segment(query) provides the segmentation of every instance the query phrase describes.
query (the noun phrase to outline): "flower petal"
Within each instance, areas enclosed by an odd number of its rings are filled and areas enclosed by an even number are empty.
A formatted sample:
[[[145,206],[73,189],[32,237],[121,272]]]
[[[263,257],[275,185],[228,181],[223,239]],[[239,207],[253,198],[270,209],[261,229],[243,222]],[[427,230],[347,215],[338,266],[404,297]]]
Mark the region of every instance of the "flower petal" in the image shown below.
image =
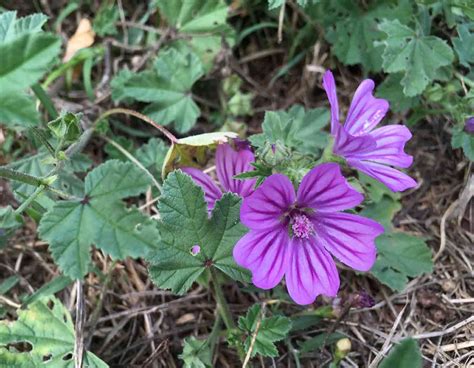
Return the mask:
[[[359,154],[363,153],[370,152],[376,148],[376,142],[374,138],[369,135],[358,136],[354,136],[348,133],[342,125],[337,125],[335,131],[336,131],[334,144],[333,151],[335,154],[346,158]]]
[[[248,233],[238,241],[233,250],[233,255],[236,263],[243,267],[250,269],[252,273],[252,282],[258,287],[264,289],[269,289],[275,287],[281,280],[287,268],[288,261],[289,237],[285,227],[282,226],[274,230],[252,231]]]
[[[338,102],[337,97],[337,92],[334,77],[331,71],[327,70],[323,77],[323,87],[325,90],[330,104],[331,110],[331,134],[335,134],[336,125],[340,125],[339,120]]]
[[[249,196],[243,199],[240,214],[241,221],[244,225],[253,230],[262,229],[267,229],[281,225],[281,217],[295,201],[295,192],[291,181],[285,176],[281,174],[273,174],[265,180],[263,184],[258,188]]]
[[[335,163],[325,163],[317,166],[307,173],[302,180],[297,193],[297,202],[300,207],[309,207],[319,211],[323,211],[334,212],[349,209],[355,207],[363,201],[363,195],[355,190],[347,181],[341,172],[340,166]]]
[[[417,183],[416,181],[406,174],[398,170],[386,165],[374,162],[366,161],[362,161],[354,159],[348,159],[347,163],[352,167],[381,182],[394,192],[403,191],[410,188],[416,187]]]
[[[356,136],[368,133],[382,120],[389,108],[389,104],[387,100],[375,98],[372,93],[374,88],[374,82],[368,78],[362,82],[357,89],[353,97],[344,126],[347,132],[348,132],[352,135]]]
[[[325,213],[321,214],[316,214],[313,218],[317,239],[328,251],[342,262],[354,269],[361,271],[367,271],[372,267],[375,261],[376,253],[375,238],[379,235],[383,233],[384,229],[382,225],[370,219],[361,216],[345,213]]]
[[[310,240],[302,240],[296,237],[292,239],[290,247],[290,262],[285,276],[288,292],[292,299],[298,304],[303,305],[313,303],[316,298],[320,293],[329,296],[336,296],[340,282],[335,263],[331,256],[322,246],[317,244],[314,238]]]
[[[255,161],[254,154],[248,149],[242,149],[238,151],[234,150],[228,143],[218,145],[216,153],[216,169],[218,178],[225,191],[229,191],[245,197],[251,194],[255,183],[255,179],[243,180],[233,179],[234,176],[253,169],[253,167],[249,164]]]
[[[222,197],[222,192],[213,181],[210,176],[204,174],[201,170],[191,167],[184,167],[180,169],[192,178],[196,184],[200,186],[204,190],[205,199],[208,204],[208,210],[211,211],[214,207],[216,201]]]
[[[376,148],[372,150],[351,155],[350,158],[361,160],[368,160],[384,164],[405,168],[410,166],[413,161],[413,157],[405,153],[404,150],[405,143],[412,137],[412,135],[407,127],[402,125],[389,125],[374,130],[369,134],[376,142]]]

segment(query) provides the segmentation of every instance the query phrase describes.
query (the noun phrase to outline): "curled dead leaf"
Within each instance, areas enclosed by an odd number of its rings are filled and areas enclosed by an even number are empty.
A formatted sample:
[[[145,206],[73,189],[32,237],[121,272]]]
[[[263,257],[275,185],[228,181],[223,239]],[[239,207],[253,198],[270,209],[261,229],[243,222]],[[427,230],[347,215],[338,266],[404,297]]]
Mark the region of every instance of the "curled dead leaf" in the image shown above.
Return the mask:
[[[91,22],[86,18],[82,18],[75,32],[68,41],[65,54],[62,61],[67,62],[75,55],[75,53],[81,49],[89,47],[93,45],[95,38],[95,33],[93,30]]]

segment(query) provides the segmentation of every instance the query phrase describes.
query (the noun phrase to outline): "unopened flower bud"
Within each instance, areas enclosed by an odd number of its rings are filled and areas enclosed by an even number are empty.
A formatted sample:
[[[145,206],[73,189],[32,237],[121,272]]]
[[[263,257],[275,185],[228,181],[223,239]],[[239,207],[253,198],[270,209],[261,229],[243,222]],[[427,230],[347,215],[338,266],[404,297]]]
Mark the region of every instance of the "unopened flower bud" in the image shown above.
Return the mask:
[[[467,119],[466,118],[465,125],[465,130],[467,133],[474,134],[474,116]]]
[[[343,339],[338,340],[336,344],[335,359],[337,361],[339,361],[343,359],[351,350],[351,343],[350,339],[346,338],[341,338]]]

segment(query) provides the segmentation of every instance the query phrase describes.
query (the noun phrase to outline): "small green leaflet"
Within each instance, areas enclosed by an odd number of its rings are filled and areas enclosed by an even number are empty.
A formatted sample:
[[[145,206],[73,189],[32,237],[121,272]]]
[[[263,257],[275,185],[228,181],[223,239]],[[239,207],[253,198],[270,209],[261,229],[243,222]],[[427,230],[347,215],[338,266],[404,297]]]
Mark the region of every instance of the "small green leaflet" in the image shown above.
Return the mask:
[[[115,160],[110,160],[90,172],[85,179],[84,197],[80,200],[59,201],[42,217],[38,231],[41,238],[49,243],[50,250],[54,259],[64,274],[74,279],[80,279],[88,272],[90,261],[90,248],[92,244],[106,252],[114,259],[123,259],[127,257],[139,257],[146,256],[149,251],[155,248],[159,240],[159,233],[154,222],[135,208],[126,208],[121,199],[138,195],[146,191],[149,185],[149,179],[147,175],[131,163],[125,163]]]
[[[175,27],[183,39],[172,42],[173,47],[180,49],[188,46],[196,53],[203,63],[206,73],[210,70],[213,64],[213,60],[221,49],[224,40],[231,47],[234,43],[234,32],[231,26],[226,23],[228,8],[224,0],[156,0],[157,6],[169,25]]]
[[[432,80],[437,79],[437,73],[440,67],[451,65],[454,58],[453,52],[449,45],[443,40],[435,36],[426,36],[401,23],[397,20],[389,20],[385,19],[379,24],[379,29],[387,34],[387,38],[376,45],[381,44],[385,47],[382,57],[383,59],[383,68],[385,72],[391,73],[404,72],[401,82],[405,96],[412,97],[421,94]]]
[[[149,257],[150,265],[149,270],[151,278],[158,287],[165,289],[170,289],[177,294],[182,294],[186,292],[203,272],[210,267],[215,267],[235,280],[249,281],[249,273],[235,264],[232,255],[232,250],[237,241],[247,232],[244,226],[240,224],[239,215],[241,199],[237,196],[227,192],[217,203],[209,220],[207,205],[202,189],[194,183],[191,177],[178,170],[170,173],[164,183],[158,207],[161,218],[159,225],[161,239],[156,250]],[[198,253],[194,255],[190,250],[196,245],[200,247]]]
[[[458,128],[453,130],[452,138],[451,139],[451,143],[452,147],[456,149],[461,148],[466,156],[469,160],[474,161],[474,134],[469,134],[462,129]]]
[[[18,320],[14,322],[0,321],[0,366],[24,368],[36,367],[55,368],[74,368],[74,361],[73,354],[75,342],[75,333],[71,315],[58,299],[52,298],[44,298],[29,305],[27,309],[21,309],[17,310]],[[84,367],[95,368],[105,368],[109,366],[91,352],[85,352],[84,361]],[[31,347],[31,351],[21,352],[14,347],[19,344],[26,344]]]
[[[96,33],[101,37],[109,35],[115,35],[119,32],[117,32],[116,24],[120,16],[119,11],[117,6],[108,4],[107,2],[103,2],[93,21],[93,28]]]
[[[246,337],[244,343],[245,350],[248,352],[255,332],[257,333],[251,355],[252,358],[257,354],[264,356],[273,357],[278,356],[278,351],[274,343],[283,339],[286,337],[291,328],[291,322],[289,318],[282,316],[266,317],[262,316],[261,305],[256,304],[250,308],[245,316],[240,316],[238,323],[239,328],[245,333]]]
[[[458,37],[452,38],[452,42],[459,59],[459,61],[464,67],[470,68],[470,64],[474,64],[474,47],[471,45],[474,45],[474,23],[469,24],[461,24],[457,26]]]
[[[184,368],[212,368],[212,356],[211,351],[209,345],[206,340],[201,340],[194,337],[188,337],[184,341],[183,353],[179,356],[184,362]]]
[[[328,110],[324,108],[318,108],[306,111],[301,105],[294,105],[287,111],[266,112],[262,127],[263,133],[251,136],[249,139],[253,145],[259,148],[263,148],[266,142],[271,144],[282,143],[287,147],[306,154],[315,154],[320,150],[324,148],[327,143],[328,138],[328,134],[321,130],[327,125],[330,116]]]
[[[408,281],[408,277],[415,277],[425,273],[432,272],[433,264],[430,250],[423,239],[400,232],[392,232],[381,235],[377,238],[376,243],[378,253],[377,260],[371,271],[374,276],[383,283],[393,289],[398,291],[402,291]]]
[[[380,364],[379,368],[422,368],[422,356],[418,344],[413,338],[408,338],[403,340],[397,345],[393,347],[390,353]]]
[[[130,98],[138,101],[152,103],[146,107],[144,113],[154,120],[163,125],[167,125],[173,122],[177,131],[183,134],[192,128],[200,114],[200,110],[191,97],[191,89],[194,83],[204,74],[202,65],[197,56],[188,49],[179,50],[169,49],[160,53],[156,61],[153,69],[134,74],[129,71],[124,71],[118,74],[111,83],[112,89],[112,96],[115,101],[119,101]]]
[[[26,127],[35,126],[39,119],[39,113],[37,112],[33,98],[25,93],[21,92],[13,93],[0,91],[0,123],[4,123],[10,126],[19,126]]]

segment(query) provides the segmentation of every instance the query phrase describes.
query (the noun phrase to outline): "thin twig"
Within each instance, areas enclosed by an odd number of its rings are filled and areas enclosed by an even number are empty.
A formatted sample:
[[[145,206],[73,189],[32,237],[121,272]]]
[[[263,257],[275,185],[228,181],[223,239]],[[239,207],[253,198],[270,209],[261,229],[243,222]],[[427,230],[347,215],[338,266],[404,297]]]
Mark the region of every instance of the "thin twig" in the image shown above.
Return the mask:
[[[76,310],[75,333],[74,358],[75,364],[75,368],[82,368],[83,363],[84,351],[84,325],[86,313],[85,310],[85,301],[83,287],[83,281],[77,279],[76,284]]]

